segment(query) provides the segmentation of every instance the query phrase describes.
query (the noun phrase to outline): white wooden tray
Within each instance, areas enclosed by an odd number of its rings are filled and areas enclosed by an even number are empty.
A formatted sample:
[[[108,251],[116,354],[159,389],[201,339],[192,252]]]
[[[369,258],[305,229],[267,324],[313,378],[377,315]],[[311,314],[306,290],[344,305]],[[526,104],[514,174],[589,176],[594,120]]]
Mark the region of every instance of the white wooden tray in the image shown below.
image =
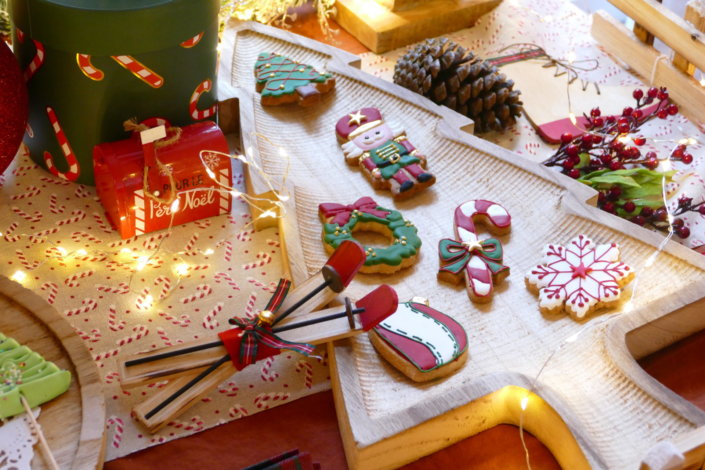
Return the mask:
[[[351,203],[362,196],[371,195],[381,206],[398,209],[417,226],[424,245],[417,265],[392,275],[359,275],[347,294],[384,282],[395,286],[402,300],[421,295],[430,299],[431,305],[461,321],[469,335],[469,360],[457,374],[435,383],[414,384],[379,358],[366,337],[336,343],[331,349],[334,361],[332,379],[347,457],[351,468],[394,468],[500,423],[522,424],[551,450],[563,468],[636,468],[652,446],[662,440],[672,440],[705,425],[705,413],[655,381],[640,368],[635,360],[705,327],[705,258],[676,243],[669,243],[650,268],[644,266],[663,238],[661,234],[648,231],[586,204],[596,194],[588,188],[463,131],[471,131],[473,123],[404,89],[356,70],[356,57],[310,40],[256,24],[233,25],[224,37],[233,43],[233,57],[221,57],[221,98],[238,97],[243,145],[270,175],[286,176],[296,190],[281,225],[295,282],[326,261],[317,209],[319,202]],[[537,298],[524,287],[524,274],[540,261],[544,244],[551,242],[563,244],[582,232],[599,243],[618,242],[624,261],[635,268],[639,277],[624,293],[625,300],[634,294],[631,312],[621,306],[579,324],[566,315],[544,316],[539,312]],[[347,166],[335,137],[334,126],[339,118],[364,106],[377,106],[385,116],[401,122],[412,142],[426,155],[437,182],[431,189],[404,202],[394,203],[388,193],[374,191],[360,172]],[[504,204],[514,219],[511,234],[504,238],[505,263],[511,267],[511,275],[499,285],[492,303],[479,306],[470,302],[464,289],[436,281],[438,240],[452,235],[453,211],[462,201],[485,198]],[[324,96],[321,104],[310,108],[289,107],[263,108],[254,87],[253,64],[261,51],[273,51],[333,73],[337,81],[335,92]],[[277,146],[285,147],[292,157],[289,173]],[[265,189],[255,177],[249,185],[256,193]],[[522,416],[520,402],[533,389]]]

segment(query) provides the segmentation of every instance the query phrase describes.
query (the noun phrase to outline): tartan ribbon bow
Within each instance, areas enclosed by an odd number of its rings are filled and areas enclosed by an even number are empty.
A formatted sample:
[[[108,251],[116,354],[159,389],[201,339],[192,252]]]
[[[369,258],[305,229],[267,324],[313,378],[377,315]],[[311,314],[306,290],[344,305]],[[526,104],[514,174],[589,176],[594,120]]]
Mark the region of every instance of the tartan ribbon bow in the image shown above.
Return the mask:
[[[342,226],[348,223],[354,211],[364,212],[385,219],[390,212],[377,209],[378,205],[371,197],[362,197],[354,203],[350,205],[345,205],[334,203],[323,203],[319,205],[319,209],[323,216],[327,218],[333,216],[332,223]]]
[[[250,318],[233,317],[229,321],[235,328],[223,332],[219,335],[231,358],[234,365],[240,370],[260,359],[278,354],[280,350],[286,349],[301,353],[309,357],[315,348],[312,344],[291,342],[278,337],[272,330],[271,325],[261,321],[260,317]],[[289,280],[281,279],[276,289],[265,308],[268,312],[275,312],[285,299],[291,284]],[[257,353],[261,353],[259,358]]]
[[[468,264],[473,256],[478,256],[487,266],[494,275],[507,267],[502,264],[503,252],[501,242],[493,237],[479,241],[474,245],[470,245],[451,239],[442,239],[439,243],[439,249],[441,261],[441,266],[440,270],[455,274],[459,274]]]

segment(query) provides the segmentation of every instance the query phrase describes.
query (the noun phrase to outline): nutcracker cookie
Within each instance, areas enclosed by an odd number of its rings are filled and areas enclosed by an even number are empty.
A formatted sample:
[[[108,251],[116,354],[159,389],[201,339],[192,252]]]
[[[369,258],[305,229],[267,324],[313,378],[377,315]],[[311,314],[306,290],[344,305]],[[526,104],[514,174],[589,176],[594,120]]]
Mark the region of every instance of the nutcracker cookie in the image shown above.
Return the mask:
[[[319,215],[323,223],[323,239],[326,250],[331,253],[345,240],[355,240],[354,231],[366,231],[379,233],[390,238],[390,244],[385,247],[372,247],[363,245],[366,253],[366,260],[359,272],[368,273],[392,273],[416,263],[422,242],[413,223],[403,218],[400,212],[378,206],[376,202],[370,197],[364,197],[349,205],[345,205],[333,203],[324,203],[319,205]]]
[[[320,101],[321,95],[332,90],[335,85],[335,78],[330,74],[317,72],[312,66],[299,63],[279,54],[271,53],[260,53],[256,62],[254,70],[256,78],[256,89],[261,95],[261,102],[263,106],[273,106],[287,104],[295,102],[302,106],[310,106]]]
[[[404,131],[398,124],[385,122],[379,109],[370,107],[355,111],[341,118],[336,124],[336,133],[347,162],[352,165],[359,165],[365,175],[376,189],[390,189],[395,199],[405,199],[433,184],[436,176],[426,170],[426,158],[408,140]]]
[[[475,224],[480,223],[485,226],[494,234],[501,235],[510,231],[511,217],[504,207],[494,202],[485,200],[470,200],[457,207],[454,214],[454,223],[455,239],[442,239],[439,243],[440,266],[438,278],[444,281],[458,284],[464,281],[469,297],[476,302],[489,302],[494,292],[494,285],[508,276],[510,269],[503,264],[503,248],[501,242],[494,238],[479,239]]]
[[[464,366],[468,354],[466,333],[462,326],[449,316],[424,304],[411,301],[399,304],[396,312],[381,322],[368,333],[370,341],[381,356],[405,375],[416,382],[424,382],[445,376]]]
[[[539,308],[544,313],[557,313],[563,310],[576,320],[582,319],[598,308],[609,306],[620,298],[621,288],[631,281],[635,272],[627,265],[619,261],[620,251],[615,243],[596,245],[585,235],[580,235],[569,242],[567,246],[550,244],[545,247],[542,263],[534,267],[526,276],[526,283],[530,290],[539,293]]]

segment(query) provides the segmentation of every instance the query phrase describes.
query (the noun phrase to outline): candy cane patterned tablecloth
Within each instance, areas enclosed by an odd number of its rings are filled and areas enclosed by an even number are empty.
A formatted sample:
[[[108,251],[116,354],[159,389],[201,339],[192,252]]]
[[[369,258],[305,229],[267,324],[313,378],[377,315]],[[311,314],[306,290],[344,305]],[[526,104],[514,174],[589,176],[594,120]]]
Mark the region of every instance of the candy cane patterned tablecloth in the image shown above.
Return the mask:
[[[25,155],[20,155],[0,178],[0,273],[11,278],[18,270],[27,274],[22,284],[39,294],[65,316],[93,354],[103,378],[108,406],[106,423],[108,460],[157,444],[203,430],[329,388],[328,369],[323,350],[320,358],[305,358],[291,352],[269,359],[235,375],[193,408],[154,435],[147,434],[130,416],[131,407],[162,384],[124,391],[120,387],[116,361],[125,354],[153,349],[203,337],[214,337],[217,332],[228,328],[228,317],[253,315],[265,305],[282,272],[278,234],[271,229],[255,233],[249,225],[250,216],[245,203],[236,201],[232,214],[196,221],[174,228],[170,234],[163,231],[124,241],[110,228],[93,188],[68,182],[43,171]],[[242,171],[236,169],[234,179],[242,186]],[[139,257],[153,255],[163,238],[161,249],[147,262]],[[187,265],[189,269],[181,280],[177,272]],[[140,272],[130,273],[140,263],[146,264]]]
[[[553,57],[565,59],[574,56],[576,61],[583,59],[597,59],[599,66],[595,71],[581,73],[581,77],[602,84],[628,86],[627,95],[634,88],[647,86],[614,62],[610,57],[600,50],[590,34],[591,17],[567,0],[503,0],[497,8],[480,18],[474,27],[444,35],[472,51],[481,58],[498,57],[502,48],[517,43],[533,43],[542,47]],[[688,166],[676,161],[672,167],[680,172],[674,178],[681,183],[682,191],[673,194],[669,205],[675,207],[677,197],[683,194],[693,198],[695,203],[705,199],[705,135],[680,114],[676,119],[661,120],[657,119],[643,127],[643,135],[649,139],[642,152],[655,150],[661,158],[665,158],[680,139],[691,138],[698,141],[689,147],[695,161]],[[481,135],[486,139],[512,150],[530,160],[538,162],[545,160],[555,151],[555,147],[545,143],[540,139],[523,115],[516,125],[502,133],[494,132]],[[396,60],[412,45],[379,55],[372,53],[361,54],[362,70],[392,82]],[[705,216],[692,212],[682,217],[691,228],[691,236],[684,240],[673,238],[689,247],[705,246]],[[566,74],[552,85],[558,93],[565,92]],[[589,113],[589,110],[574,110],[578,116],[583,112]]]

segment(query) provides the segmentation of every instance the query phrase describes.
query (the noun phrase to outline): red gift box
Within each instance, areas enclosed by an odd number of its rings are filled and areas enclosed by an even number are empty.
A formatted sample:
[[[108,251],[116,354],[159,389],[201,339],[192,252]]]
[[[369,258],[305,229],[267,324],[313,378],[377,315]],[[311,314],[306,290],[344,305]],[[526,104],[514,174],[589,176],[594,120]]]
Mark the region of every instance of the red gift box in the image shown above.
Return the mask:
[[[231,186],[232,176],[231,159],[224,156],[204,154],[207,168],[198,156],[202,149],[229,154],[227,143],[222,132],[215,123],[208,121],[182,127],[177,140],[157,149],[157,156],[173,177],[179,201],[178,208],[173,217],[173,226],[203,218],[230,213],[232,201],[230,193],[227,189]],[[98,195],[110,221],[124,239],[170,227],[172,217],[170,204],[161,203],[145,195],[144,180],[145,156],[139,133],[135,132],[129,139],[95,146],[93,154],[95,178]],[[168,194],[170,183],[168,175],[161,173],[157,179],[160,187],[149,190]]]

